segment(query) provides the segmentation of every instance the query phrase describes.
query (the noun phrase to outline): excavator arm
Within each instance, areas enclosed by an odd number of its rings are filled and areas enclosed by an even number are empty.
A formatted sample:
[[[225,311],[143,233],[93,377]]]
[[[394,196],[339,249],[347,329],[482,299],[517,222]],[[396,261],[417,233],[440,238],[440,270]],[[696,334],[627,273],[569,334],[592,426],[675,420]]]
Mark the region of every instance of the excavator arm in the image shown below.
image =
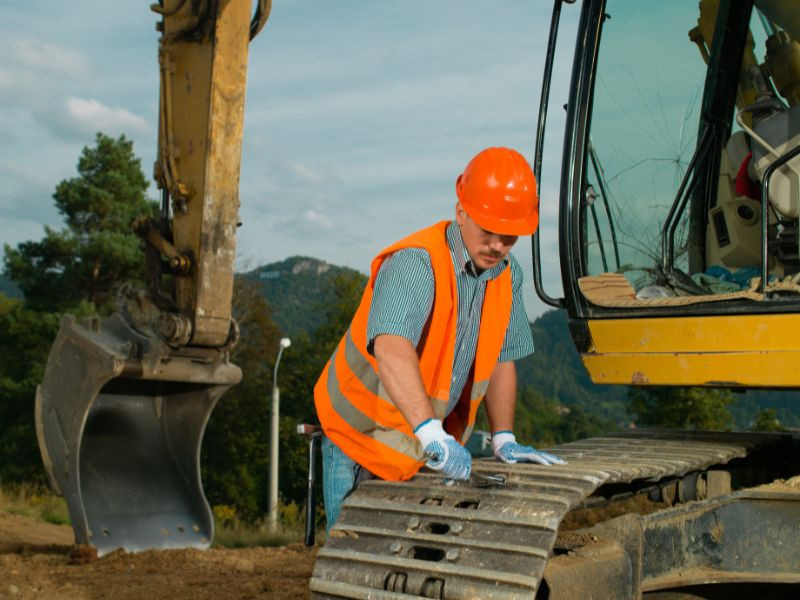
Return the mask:
[[[159,142],[155,176],[163,200],[159,219],[140,218],[132,225],[145,242],[148,290],[125,286],[119,291],[118,310],[108,318],[77,321],[72,315],[65,315],[49,356],[42,384],[36,392],[36,424],[38,441],[50,482],[66,499],[77,543],[95,545],[100,555],[121,547],[130,551],[154,548],[208,547],[213,536],[213,518],[200,481],[200,447],[205,427],[217,399],[241,378],[241,370],[229,362],[229,352],[239,334],[231,312],[248,43],[264,25],[270,11],[270,0],[257,0],[253,17],[251,0],[163,0],[150,8],[160,15],[159,65],[160,69]]]
[[[239,207],[238,192],[250,18],[250,2],[209,2],[196,11],[191,7],[196,3],[178,2],[172,8],[157,7],[163,17],[159,47],[160,84],[159,149],[155,177],[163,196],[162,221],[171,225],[172,245],[166,246],[175,276],[174,300],[178,311],[170,313],[160,332],[167,341],[181,345],[220,347],[226,343],[230,335],[235,237]],[[173,218],[164,218],[169,211]]]

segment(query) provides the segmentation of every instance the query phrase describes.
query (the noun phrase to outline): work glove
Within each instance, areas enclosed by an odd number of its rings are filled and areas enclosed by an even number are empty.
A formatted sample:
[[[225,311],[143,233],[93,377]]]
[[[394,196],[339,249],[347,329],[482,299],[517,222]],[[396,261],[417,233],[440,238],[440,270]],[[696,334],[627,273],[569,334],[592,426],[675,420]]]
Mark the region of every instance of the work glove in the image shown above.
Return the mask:
[[[414,429],[414,433],[420,442],[424,453],[428,459],[427,466],[434,470],[442,472],[446,479],[457,480],[466,480],[470,477],[472,460],[470,453],[451,436],[444,431],[441,420],[437,419],[426,419]]]
[[[521,445],[517,443],[514,435],[511,431],[501,431],[493,434],[492,439],[492,444],[494,456],[503,462],[513,464],[519,462],[532,462],[545,465],[558,464],[566,464],[566,461],[552,454],[537,450],[533,447]]]

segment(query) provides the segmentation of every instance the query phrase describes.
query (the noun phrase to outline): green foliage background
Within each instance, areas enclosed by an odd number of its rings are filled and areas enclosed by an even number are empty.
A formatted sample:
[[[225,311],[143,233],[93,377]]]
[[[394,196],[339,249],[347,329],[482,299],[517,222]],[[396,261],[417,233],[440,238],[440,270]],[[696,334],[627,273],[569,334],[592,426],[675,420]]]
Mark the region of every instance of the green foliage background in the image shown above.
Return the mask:
[[[76,176],[57,185],[53,198],[65,221],[62,230],[46,228],[42,239],[5,247],[5,270],[0,287],[0,482],[44,482],[34,430],[33,410],[36,385],[41,381],[49,349],[64,311],[81,316],[110,313],[116,288],[125,281],[141,284],[144,278],[144,260],[139,241],[129,227],[136,216],[156,214],[157,204],[146,197],[147,183],[131,144],[124,136],[113,139],[98,133],[94,146],[82,150]],[[290,336],[293,344],[284,352],[280,366],[280,477],[282,501],[303,504],[306,490],[307,440],[295,433],[297,423],[314,422],[313,389],[321,370],[349,324],[367,279],[363,274],[307,257],[294,257],[235,276],[234,311],[242,337],[231,358],[243,369],[244,380],[224,395],[211,415],[204,440],[202,460],[205,489],[212,505],[231,507],[240,518],[255,522],[266,512],[269,462],[269,413],[275,361],[280,337]],[[724,390],[603,387],[592,384],[571,343],[564,311],[549,311],[531,324],[537,353],[518,362],[519,383],[516,430],[519,440],[543,447],[636,424],[692,428],[777,429],[800,426],[797,393],[751,392],[736,395]],[[477,428],[486,427],[483,412]]]
[[[15,248],[5,245],[5,272],[21,290],[29,308],[42,311],[67,311],[82,302],[87,302],[104,315],[111,311],[116,287],[125,280],[140,282],[144,271],[144,258],[138,238],[131,231],[131,223],[139,216],[155,216],[158,205],[145,197],[148,183],[141,168],[141,162],[133,153],[131,142],[123,135],[116,139],[97,133],[95,147],[84,147],[77,165],[78,176],[59,182],[52,197],[66,225],[60,231],[46,227],[43,240],[23,242]]]

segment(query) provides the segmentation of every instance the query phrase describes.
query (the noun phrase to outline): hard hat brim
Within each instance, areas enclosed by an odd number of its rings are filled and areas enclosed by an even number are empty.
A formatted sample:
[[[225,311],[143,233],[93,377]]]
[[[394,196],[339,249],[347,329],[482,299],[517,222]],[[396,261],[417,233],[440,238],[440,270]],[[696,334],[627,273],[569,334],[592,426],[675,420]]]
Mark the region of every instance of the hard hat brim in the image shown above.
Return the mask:
[[[534,234],[538,227],[538,214],[535,212],[525,219],[519,219],[513,220],[496,218],[485,215],[471,214],[468,209],[466,214],[482,228],[492,233],[502,235],[525,236]]]

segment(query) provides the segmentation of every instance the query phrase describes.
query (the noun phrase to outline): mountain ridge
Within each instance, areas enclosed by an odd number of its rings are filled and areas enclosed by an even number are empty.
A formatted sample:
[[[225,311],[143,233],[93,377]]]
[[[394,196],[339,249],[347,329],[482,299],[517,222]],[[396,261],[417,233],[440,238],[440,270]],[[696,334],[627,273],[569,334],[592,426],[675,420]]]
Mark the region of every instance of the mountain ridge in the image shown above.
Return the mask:
[[[305,331],[309,334],[322,324],[323,316],[317,309],[326,297],[332,297],[334,293],[334,279],[341,275],[358,275],[366,282],[366,276],[351,268],[334,265],[323,260],[305,256],[293,256],[280,261],[266,264],[236,275],[258,284],[263,295],[273,309],[273,319],[284,335],[291,337]]]

